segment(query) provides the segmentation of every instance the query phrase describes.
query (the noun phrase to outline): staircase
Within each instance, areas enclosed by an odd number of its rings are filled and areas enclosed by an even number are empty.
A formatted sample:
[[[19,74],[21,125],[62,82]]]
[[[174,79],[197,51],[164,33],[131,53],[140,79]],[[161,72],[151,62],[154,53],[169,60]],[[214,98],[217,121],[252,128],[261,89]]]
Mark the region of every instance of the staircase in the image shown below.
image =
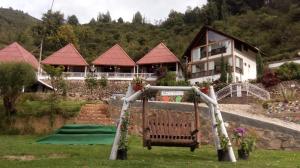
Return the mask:
[[[85,104],[81,109],[81,110],[80,114],[76,117],[75,122],[77,124],[91,124],[108,125],[115,125],[115,123],[113,119],[111,119],[108,113],[108,105],[104,104]]]
[[[270,98],[270,93],[267,91],[257,86],[250,83],[234,83],[230,84],[220,90],[216,92],[217,99],[218,101],[228,96],[230,96],[237,95],[239,91],[241,96],[242,94],[242,92],[246,92],[247,96],[251,95],[256,97],[262,100],[269,100]]]

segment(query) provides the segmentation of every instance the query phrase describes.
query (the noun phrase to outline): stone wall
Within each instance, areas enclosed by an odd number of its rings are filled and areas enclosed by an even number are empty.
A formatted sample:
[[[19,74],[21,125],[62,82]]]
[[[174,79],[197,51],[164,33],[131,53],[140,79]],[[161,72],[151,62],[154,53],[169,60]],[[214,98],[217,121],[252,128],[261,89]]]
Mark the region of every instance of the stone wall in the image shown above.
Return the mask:
[[[97,100],[105,98],[109,98],[112,94],[117,93],[126,93],[128,87],[129,81],[108,81],[107,86],[108,87],[103,88],[97,87],[99,88],[95,88],[92,92],[86,88],[84,80],[67,80],[67,92],[68,96],[75,98],[83,98]],[[49,81],[45,81],[46,83],[50,83]]]
[[[227,129],[230,135],[232,135],[233,129],[239,127],[244,127],[250,133],[256,137],[257,141],[257,147],[265,149],[275,149],[296,150],[300,150],[300,129],[298,130],[293,129],[274,123],[269,122],[265,122],[262,120],[235,114],[228,112],[222,112],[223,118],[225,122],[229,125]],[[201,137],[202,144],[212,144],[213,142],[211,131],[211,122],[209,118],[209,113],[207,107],[200,107],[201,111],[200,117],[201,117],[200,125],[201,125],[200,131],[202,136]],[[142,119],[141,115],[142,111],[141,103],[135,103],[131,105],[129,110],[131,115],[131,126],[130,133],[135,134],[142,135]],[[155,103],[151,102],[149,106],[151,108],[149,112],[157,110],[163,112],[167,110],[177,112],[193,112],[193,105],[189,104],[177,104]],[[118,101],[111,101],[110,104],[109,111],[114,119],[118,119],[122,104],[122,102]]]

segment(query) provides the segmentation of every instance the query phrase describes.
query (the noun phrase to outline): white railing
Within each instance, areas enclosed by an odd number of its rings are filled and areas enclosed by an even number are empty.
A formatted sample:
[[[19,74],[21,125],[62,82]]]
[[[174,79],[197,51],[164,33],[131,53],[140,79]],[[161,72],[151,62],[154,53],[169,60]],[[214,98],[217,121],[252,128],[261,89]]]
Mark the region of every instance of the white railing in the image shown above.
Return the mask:
[[[248,83],[232,83],[234,84],[229,84],[229,85],[216,92],[217,98],[217,100],[220,100],[230,95],[232,98],[233,94],[237,94],[240,90],[241,94],[242,92],[246,92],[247,96],[250,94],[257,97],[258,98],[264,100],[269,100],[270,98],[270,93],[267,91],[255,85]]]
[[[145,79],[150,78],[157,78],[157,75],[154,73],[138,73],[137,75],[141,78]]]
[[[104,77],[108,79],[115,78],[132,78],[134,77],[134,73],[122,73],[106,72],[97,72],[94,74],[98,77]]]
[[[87,73],[83,72],[64,72],[64,76],[69,77],[85,77],[85,74]]]

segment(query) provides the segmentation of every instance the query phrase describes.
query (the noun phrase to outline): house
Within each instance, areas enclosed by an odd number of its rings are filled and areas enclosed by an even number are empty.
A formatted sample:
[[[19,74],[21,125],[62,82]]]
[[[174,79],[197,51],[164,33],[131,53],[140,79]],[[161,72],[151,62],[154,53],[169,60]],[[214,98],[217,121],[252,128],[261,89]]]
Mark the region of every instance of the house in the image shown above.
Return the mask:
[[[88,64],[82,56],[77,50],[73,44],[69,44],[54,53],[46,58],[42,61],[42,64],[47,65],[58,66],[62,66],[64,67],[64,71],[67,77],[67,79],[82,80],[83,80],[86,75],[87,75],[88,69]],[[43,77],[44,76],[40,77],[43,78]]]
[[[186,58],[187,68],[189,75],[189,80],[191,84],[200,83],[206,81],[212,81],[220,79],[221,67],[221,58],[224,57],[224,62],[228,65],[233,77],[233,82],[242,82],[247,81],[252,79],[256,79],[257,72],[256,67],[256,56],[259,51],[257,48],[244,41],[208,26],[204,26],[192,41],[186,50],[184,54],[184,58]]]
[[[37,73],[39,66],[39,64],[36,58],[30,52],[25,49],[19,44],[16,42],[15,42],[0,50],[0,63],[11,62],[24,62],[30,64],[35,70]],[[32,86],[23,89],[25,90],[23,91],[30,92],[34,91],[32,92],[43,91],[43,92],[54,89],[51,86],[44,82],[38,79],[37,80]]]
[[[157,79],[156,73],[160,68],[164,68],[168,70],[169,71],[176,73],[177,78],[181,78],[182,76],[180,61],[167,47],[164,43],[160,43],[149,52],[143,57],[139,60],[137,62],[137,75],[148,80],[153,80]]]
[[[102,77],[103,76],[110,80],[131,80],[134,78],[135,68],[135,63],[128,55],[123,49],[120,45],[116,44],[98,57],[92,63],[95,68],[95,73],[98,77]]]
[[[273,62],[270,62],[268,66],[270,69],[274,69],[278,68],[282,65],[286,63],[290,63],[292,62],[300,64],[300,57],[297,57],[292,59],[286,60],[277,61]],[[300,56],[300,51],[298,55]]]
[[[16,42],[15,42],[0,50],[0,63],[7,62],[25,62],[29,64],[36,70],[38,70],[39,63],[38,62],[36,58],[30,52],[25,49],[19,44]]]

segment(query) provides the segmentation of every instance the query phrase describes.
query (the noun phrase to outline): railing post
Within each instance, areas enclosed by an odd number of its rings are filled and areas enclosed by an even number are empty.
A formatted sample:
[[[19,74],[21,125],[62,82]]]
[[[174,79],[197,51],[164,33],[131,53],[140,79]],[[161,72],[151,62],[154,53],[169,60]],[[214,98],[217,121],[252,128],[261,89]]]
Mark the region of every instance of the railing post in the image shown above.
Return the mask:
[[[233,96],[232,91],[233,93],[232,86],[230,83],[230,94],[232,98]]]

